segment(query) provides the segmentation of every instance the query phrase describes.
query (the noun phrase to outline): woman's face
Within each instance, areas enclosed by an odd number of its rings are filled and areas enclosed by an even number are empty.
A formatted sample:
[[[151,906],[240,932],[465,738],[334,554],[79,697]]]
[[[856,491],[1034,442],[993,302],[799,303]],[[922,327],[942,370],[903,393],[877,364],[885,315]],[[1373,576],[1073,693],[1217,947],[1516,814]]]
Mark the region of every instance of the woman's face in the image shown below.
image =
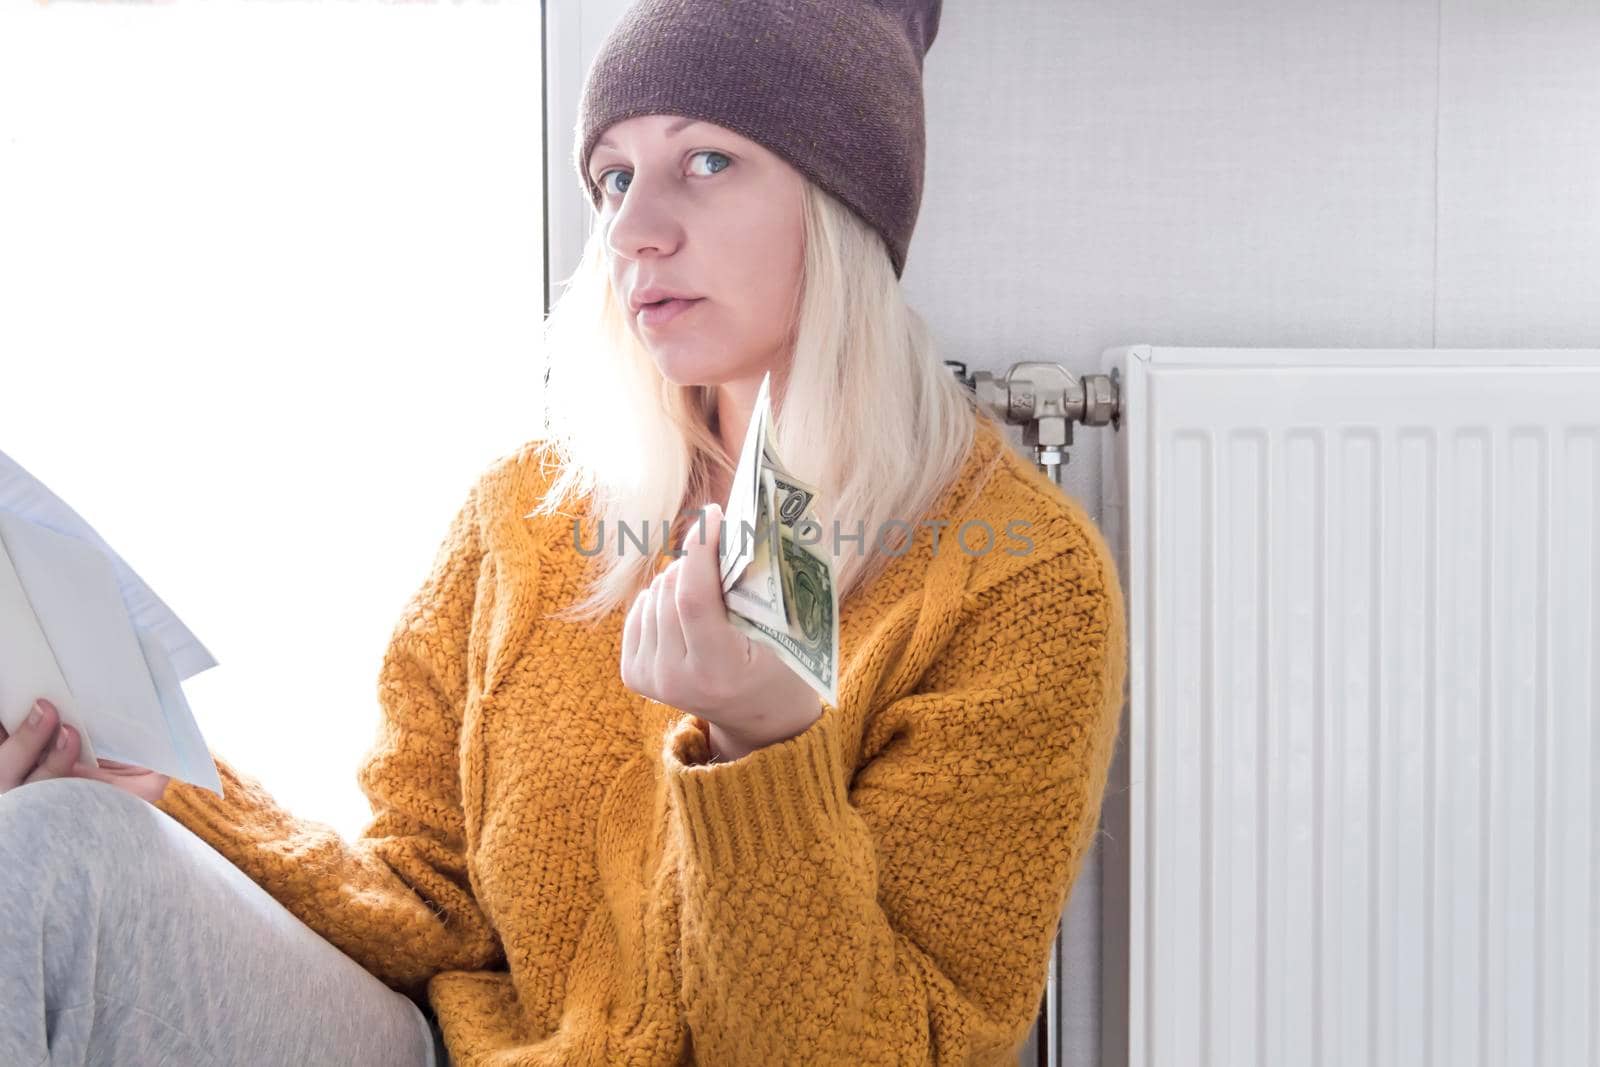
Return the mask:
[[[599,226],[604,230],[612,290],[628,311],[631,329],[652,354],[664,377],[678,385],[715,385],[754,378],[786,365],[791,349],[794,307],[803,265],[803,175],[770,150],[721,126],[671,115],[643,115],[619,122],[606,129],[586,164],[601,193]],[[665,321],[654,322],[634,306],[644,288],[660,288],[698,298]]]

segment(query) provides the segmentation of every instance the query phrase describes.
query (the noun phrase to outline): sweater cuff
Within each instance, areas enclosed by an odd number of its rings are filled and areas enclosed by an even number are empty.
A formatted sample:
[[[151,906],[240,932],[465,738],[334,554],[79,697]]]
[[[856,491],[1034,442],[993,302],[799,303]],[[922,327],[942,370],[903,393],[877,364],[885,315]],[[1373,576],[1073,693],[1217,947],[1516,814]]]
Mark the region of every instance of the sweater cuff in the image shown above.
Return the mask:
[[[802,733],[729,762],[705,763],[711,751],[703,720],[690,714],[668,733],[663,752],[663,767],[694,857],[712,869],[771,865],[810,851],[818,840],[832,837],[849,804],[841,751],[837,708],[824,702],[821,716]]]
[[[221,798],[209,789],[176,779],[169,781],[166,790],[153,806],[192,831],[209,830],[211,839],[220,839],[240,832],[242,821],[240,803],[249,792],[249,786],[240,780],[236,772],[222,760],[214,758],[223,788]]]

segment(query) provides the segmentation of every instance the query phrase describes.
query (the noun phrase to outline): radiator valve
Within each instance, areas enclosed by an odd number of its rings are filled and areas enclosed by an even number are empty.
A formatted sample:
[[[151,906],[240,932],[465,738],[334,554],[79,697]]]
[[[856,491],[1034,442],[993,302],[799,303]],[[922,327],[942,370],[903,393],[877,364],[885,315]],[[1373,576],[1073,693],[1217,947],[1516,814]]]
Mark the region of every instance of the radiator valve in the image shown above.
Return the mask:
[[[1108,375],[1094,374],[1078,377],[1059,364],[1047,362],[1021,362],[1013,365],[1003,379],[981,370],[970,377],[978,402],[1005,423],[1022,426],[1024,442],[1033,448],[1036,461],[1059,487],[1061,483],[1061,468],[1069,459],[1066,449],[1073,443],[1073,422],[1094,426],[1119,423],[1119,392],[1116,382]]]

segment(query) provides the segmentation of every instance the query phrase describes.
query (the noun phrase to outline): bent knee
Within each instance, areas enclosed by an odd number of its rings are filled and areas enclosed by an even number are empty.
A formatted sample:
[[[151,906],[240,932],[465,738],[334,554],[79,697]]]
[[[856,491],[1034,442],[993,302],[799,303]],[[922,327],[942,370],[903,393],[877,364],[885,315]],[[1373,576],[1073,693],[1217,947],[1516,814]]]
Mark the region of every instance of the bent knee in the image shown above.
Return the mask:
[[[113,814],[107,817],[116,818],[121,813],[149,806],[146,802],[110,784],[92,779],[75,777],[54,777],[21,785],[0,795],[0,811],[29,811],[35,819],[50,819],[64,816],[80,822],[89,809],[110,808]]]
[[[97,866],[124,875],[160,850],[164,815],[145,801],[107,783],[81,778],[53,778],[27,783],[0,795],[0,841],[11,859],[61,873],[81,873]]]

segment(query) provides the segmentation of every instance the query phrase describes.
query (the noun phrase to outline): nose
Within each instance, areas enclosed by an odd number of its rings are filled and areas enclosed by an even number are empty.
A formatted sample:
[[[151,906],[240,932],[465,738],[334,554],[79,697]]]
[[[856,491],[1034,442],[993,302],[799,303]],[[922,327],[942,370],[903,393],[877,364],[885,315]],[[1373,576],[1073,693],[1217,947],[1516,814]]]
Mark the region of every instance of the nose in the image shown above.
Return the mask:
[[[670,255],[682,240],[683,228],[669,196],[634,177],[611,216],[605,240],[609,251],[614,255],[637,259],[653,252],[658,255]]]

